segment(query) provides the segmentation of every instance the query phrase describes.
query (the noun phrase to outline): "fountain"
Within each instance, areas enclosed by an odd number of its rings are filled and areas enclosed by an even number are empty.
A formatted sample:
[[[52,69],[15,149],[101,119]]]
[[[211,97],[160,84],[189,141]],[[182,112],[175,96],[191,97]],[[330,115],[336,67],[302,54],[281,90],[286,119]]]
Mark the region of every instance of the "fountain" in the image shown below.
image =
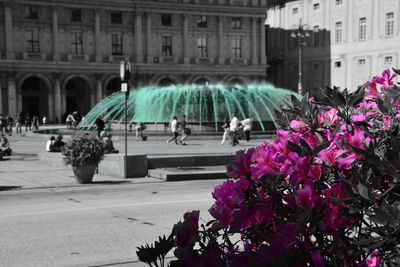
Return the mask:
[[[128,101],[128,122],[139,122],[166,123],[170,122],[173,116],[178,115],[178,117],[185,113],[188,123],[198,124],[200,131],[214,129],[217,131],[219,123],[236,113],[240,119],[250,116],[254,122],[258,122],[261,130],[265,131],[265,122],[274,122],[275,118],[275,111],[280,111],[282,106],[290,105],[290,95],[298,95],[291,91],[276,88],[271,85],[263,84],[252,84],[244,86],[238,85],[228,87],[221,84],[194,84],[190,85],[173,85],[165,87],[150,86],[138,89],[131,89]],[[124,94],[119,91],[101,101],[86,115],[84,120],[78,125],[78,129],[95,129],[95,120],[101,113],[104,119],[111,121],[114,125],[123,124],[124,119]],[[115,129],[119,127],[111,127]]]

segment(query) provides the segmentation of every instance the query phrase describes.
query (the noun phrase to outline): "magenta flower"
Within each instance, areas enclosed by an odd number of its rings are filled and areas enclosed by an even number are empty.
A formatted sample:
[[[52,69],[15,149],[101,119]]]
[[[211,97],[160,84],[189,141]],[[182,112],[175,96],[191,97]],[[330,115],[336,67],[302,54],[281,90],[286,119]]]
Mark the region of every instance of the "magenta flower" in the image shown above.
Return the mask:
[[[336,162],[339,157],[345,153],[346,153],[346,150],[341,150],[343,149],[337,150],[331,150],[328,149],[321,151],[318,155],[318,157],[323,161],[329,165],[334,166],[336,165]]]
[[[393,86],[394,84],[393,79],[398,75],[394,74],[391,75],[391,73],[389,69],[388,69],[384,71],[383,72],[381,77],[375,76],[373,80],[374,81],[378,84],[381,84],[382,86],[382,92],[385,88],[386,89]]]
[[[178,222],[178,223],[174,225],[174,231],[176,235],[176,241],[179,247],[185,248],[186,247],[193,247],[195,242],[198,240],[198,228],[199,216],[199,212],[198,210],[196,211],[188,212],[184,214],[184,221],[182,222]]]
[[[318,250],[313,252],[311,257],[312,259],[312,261],[315,267],[325,267],[325,262],[321,255],[321,252]]]
[[[371,82],[367,82],[366,91],[366,99],[373,99],[377,97],[379,93],[377,89],[377,85],[375,80],[374,78]]]
[[[391,126],[391,120],[390,116],[384,116],[382,117],[383,123],[383,130],[389,130]]]
[[[296,204],[299,207],[303,209],[310,209],[315,207],[317,203],[319,197],[317,193],[315,191],[313,187],[312,183],[308,183],[304,185],[303,189],[297,190],[295,194],[295,198]]]
[[[377,267],[379,266],[380,258],[377,251],[375,251],[371,253],[366,260],[366,265],[367,263],[368,267]]]
[[[256,149],[252,148],[246,151],[242,150],[238,151],[236,154],[236,158],[228,165],[227,166],[227,175],[230,177],[238,179],[238,178],[243,177],[247,177],[251,175],[251,170],[252,156]]]
[[[352,121],[357,122],[361,121],[365,121],[366,119],[364,114],[355,114],[354,116],[353,114]]]

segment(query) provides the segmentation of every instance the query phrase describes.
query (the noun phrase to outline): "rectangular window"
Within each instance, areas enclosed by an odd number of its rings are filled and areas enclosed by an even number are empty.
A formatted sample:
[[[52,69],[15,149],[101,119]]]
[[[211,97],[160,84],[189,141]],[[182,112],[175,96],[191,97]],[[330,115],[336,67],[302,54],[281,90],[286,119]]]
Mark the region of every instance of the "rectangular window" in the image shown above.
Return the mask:
[[[39,17],[39,10],[38,6],[25,6],[25,18],[30,19],[38,19]]]
[[[241,18],[232,18],[231,24],[231,28],[234,29],[241,29]]]
[[[170,36],[162,36],[162,55],[166,57],[171,57],[172,55],[172,37]]]
[[[316,10],[318,10],[320,6],[320,4],[318,3],[314,3],[313,5],[313,9]]]
[[[335,27],[335,42],[338,44],[342,42],[342,22],[336,22]]]
[[[313,68],[314,71],[320,70],[319,69],[320,66],[319,63],[313,63],[312,67],[313,65]]]
[[[342,3],[342,0],[336,0],[336,5],[342,5],[343,1]]]
[[[364,17],[365,18],[360,18],[359,21],[359,40],[361,41],[366,40],[366,18]]]
[[[385,31],[386,37],[392,37],[394,34],[394,13],[392,12],[386,14],[386,27]]]
[[[241,50],[241,38],[237,37],[234,37],[232,40],[232,57],[235,58],[240,58],[242,57]]]
[[[122,24],[122,13],[120,12],[112,12],[110,15],[110,19],[112,24]]]
[[[208,56],[207,39],[208,38],[204,36],[197,38],[197,43],[198,53],[200,58],[207,58]]]
[[[121,33],[114,33],[113,32],[111,41],[112,49],[112,55],[121,55],[123,54],[123,50],[122,35]]]
[[[27,29],[26,32],[27,50],[28,53],[40,53],[38,29]]]
[[[82,32],[80,31],[73,31],[75,32],[71,32],[71,50],[73,54],[83,54],[82,39]]]
[[[314,37],[313,41],[313,45],[315,46],[319,46],[320,42],[320,38],[318,37],[320,37],[319,26],[314,26],[313,29],[313,37]]]
[[[387,64],[392,64],[393,62],[393,57],[391,56],[386,56],[384,59],[384,63]]]
[[[164,26],[172,26],[172,16],[169,14],[161,14],[161,25]]]
[[[292,12],[293,15],[298,14],[298,10],[299,12],[298,8],[294,8],[293,7]]]
[[[335,68],[341,68],[341,61],[336,61],[335,64]]]
[[[82,14],[81,9],[72,9],[71,14],[71,21],[76,22],[81,22],[82,20]]]
[[[364,66],[366,63],[366,59],[358,59],[358,65],[360,66]]]
[[[203,28],[207,28],[208,27],[207,22],[207,16],[201,15],[203,16],[198,16],[197,19],[197,27]]]

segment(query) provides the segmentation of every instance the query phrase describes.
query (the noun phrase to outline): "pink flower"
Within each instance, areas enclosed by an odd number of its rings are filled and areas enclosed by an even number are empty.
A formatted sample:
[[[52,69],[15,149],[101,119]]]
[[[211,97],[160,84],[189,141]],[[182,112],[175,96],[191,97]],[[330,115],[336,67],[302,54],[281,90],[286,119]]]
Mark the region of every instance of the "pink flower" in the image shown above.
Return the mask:
[[[343,158],[340,158],[337,160],[338,164],[338,168],[343,170],[347,170],[351,168],[352,163],[360,156],[356,155],[358,154],[352,153],[351,154]]]
[[[323,167],[320,165],[311,165],[308,173],[308,176],[311,177],[312,180],[316,180],[320,178],[323,171]]]
[[[318,250],[313,252],[311,257],[312,259],[312,261],[315,267],[325,267],[325,262],[321,255],[321,252]]]
[[[374,78],[371,82],[367,82],[366,93],[366,99],[373,99],[377,97],[379,93],[376,87],[377,85],[375,80]]]
[[[316,206],[318,198],[319,197],[314,190],[314,189],[311,183],[307,183],[302,189],[296,191],[295,196],[296,205],[301,208],[306,209],[314,208]]]
[[[290,128],[294,129],[296,131],[304,131],[307,126],[308,128],[308,125],[300,120],[292,120],[290,124]]]
[[[193,247],[198,238],[198,226],[199,216],[199,212],[198,210],[196,211],[188,212],[184,214],[184,220],[183,222],[179,222],[174,226],[174,230],[176,237],[176,241],[178,246],[183,248],[186,247]]]
[[[227,175],[230,177],[234,178],[247,177],[251,175],[251,168],[252,156],[256,149],[252,148],[246,151],[242,150],[238,151],[236,154],[236,158],[228,165],[227,166]]]
[[[369,256],[368,256],[366,260],[366,265],[367,263],[368,267],[377,267],[379,266],[380,258],[377,251],[372,252]]]
[[[338,158],[339,157],[343,154],[346,153],[346,150],[335,150],[327,149],[322,151],[318,154],[318,155],[321,160],[332,166],[336,165],[336,162]]]
[[[354,116],[353,114],[352,121],[357,122],[361,121],[365,121],[365,119],[366,119],[364,114],[355,114]]]
[[[378,84],[381,84],[382,86],[382,92],[385,88],[386,89],[393,86],[394,84],[393,79],[398,75],[394,74],[391,75],[391,74],[389,69],[388,69],[384,71],[383,72],[381,77],[376,76],[372,79]]]
[[[328,111],[324,113],[318,115],[318,123],[321,124],[324,122],[326,123],[330,123],[334,125],[338,125],[340,121],[340,119],[337,115],[338,112],[337,109],[333,108]]]
[[[383,125],[383,130],[389,130],[391,126],[391,120],[390,116],[383,116],[382,118],[384,126]]]

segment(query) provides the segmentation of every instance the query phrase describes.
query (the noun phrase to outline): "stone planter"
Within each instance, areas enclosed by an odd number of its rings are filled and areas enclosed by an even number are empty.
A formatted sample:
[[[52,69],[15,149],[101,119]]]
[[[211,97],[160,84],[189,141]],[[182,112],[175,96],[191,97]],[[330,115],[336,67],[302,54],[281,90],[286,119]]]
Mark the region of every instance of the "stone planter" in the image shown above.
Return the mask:
[[[97,164],[92,164],[94,165],[87,165],[77,166],[73,166],[73,170],[77,183],[82,184],[84,184],[91,183],[97,166]]]

